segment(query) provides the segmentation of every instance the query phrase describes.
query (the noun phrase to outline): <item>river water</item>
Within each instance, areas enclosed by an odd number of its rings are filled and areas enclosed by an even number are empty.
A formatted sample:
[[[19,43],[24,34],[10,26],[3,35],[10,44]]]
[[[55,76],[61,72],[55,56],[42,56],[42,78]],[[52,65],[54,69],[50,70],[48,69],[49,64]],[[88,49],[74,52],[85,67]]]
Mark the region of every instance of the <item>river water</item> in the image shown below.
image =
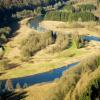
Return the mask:
[[[71,68],[76,66],[79,62],[75,62],[77,63],[73,63],[66,66],[63,66],[59,68],[55,69],[51,71],[41,73],[37,74],[24,77],[19,78],[11,79],[12,81],[13,87],[16,88],[16,84],[19,83],[22,88],[24,85],[24,84],[28,84],[26,85],[31,86],[38,83],[49,82],[54,81],[56,79],[61,77],[64,71],[69,70]],[[46,30],[41,26],[39,24],[43,19],[43,17],[39,16],[38,17],[34,18],[36,19],[30,20],[28,25],[32,28],[38,31],[39,32],[45,32]],[[100,38],[93,36],[84,36],[84,39],[89,41],[94,40],[95,41],[99,41],[100,43]],[[2,82],[3,86],[2,84],[2,89],[6,87],[5,86],[6,80],[3,80]]]

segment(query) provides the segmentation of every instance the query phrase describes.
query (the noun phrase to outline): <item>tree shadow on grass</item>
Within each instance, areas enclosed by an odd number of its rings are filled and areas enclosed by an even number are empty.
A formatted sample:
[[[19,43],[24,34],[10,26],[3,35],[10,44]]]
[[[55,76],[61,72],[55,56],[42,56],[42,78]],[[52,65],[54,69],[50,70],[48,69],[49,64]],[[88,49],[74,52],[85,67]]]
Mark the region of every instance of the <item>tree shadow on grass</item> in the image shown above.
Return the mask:
[[[20,64],[14,63],[9,63],[7,67],[7,69],[13,69],[19,66],[20,66]]]
[[[3,93],[0,95],[0,100],[22,100],[28,96],[26,91],[18,92],[7,92],[7,91]]]
[[[0,76],[4,75],[5,74],[7,73],[5,72],[0,72]]]

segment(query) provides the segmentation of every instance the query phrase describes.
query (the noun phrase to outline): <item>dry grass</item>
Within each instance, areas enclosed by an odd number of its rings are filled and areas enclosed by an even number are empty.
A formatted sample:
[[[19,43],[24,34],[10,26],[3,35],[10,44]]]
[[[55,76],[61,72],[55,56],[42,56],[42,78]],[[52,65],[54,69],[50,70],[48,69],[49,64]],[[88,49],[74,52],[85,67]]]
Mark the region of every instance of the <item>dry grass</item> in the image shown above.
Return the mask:
[[[29,28],[26,24],[29,19],[25,19],[20,22],[20,29],[16,32],[19,32],[19,34],[15,37],[11,41],[6,44],[7,52],[6,50],[5,57],[7,57],[12,63],[16,63],[20,65],[19,66],[13,69],[5,71],[7,73],[1,76],[0,75],[0,79],[5,79],[19,77],[30,75],[47,71],[49,71],[55,68],[62,67],[60,66],[66,65],[72,62],[80,60],[81,58],[85,56],[85,54],[89,54],[90,53],[95,52],[95,50],[99,48],[99,45],[95,42],[91,43],[87,48],[79,49],[73,49],[75,48],[68,49],[62,52],[54,53],[51,54],[47,53],[48,49],[49,49],[53,46],[52,45],[47,47],[47,48],[42,50],[35,55],[30,62],[22,62],[20,58],[19,59],[20,54],[19,45],[21,40],[26,37],[30,34],[30,32],[34,31],[34,30]],[[70,23],[65,24],[67,23],[56,21],[44,21],[41,23],[46,29],[48,25],[48,27],[51,31],[52,28],[52,30],[62,32],[66,34],[72,32],[70,33],[74,33],[76,31],[80,34],[91,34],[96,36],[100,36],[100,34],[96,34],[100,32],[98,31],[99,32],[90,31],[86,28],[68,28],[70,24]],[[63,25],[64,25],[65,28],[59,27]],[[95,46],[93,47],[91,46],[95,44]],[[74,56],[70,56],[73,55],[74,53]],[[85,25],[87,24],[85,23],[84,23]]]
[[[89,23],[85,22],[76,22],[78,23],[75,22],[71,23],[67,23],[59,21],[43,21],[39,24],[41,24],[41,26],[48,30],[53,30],[57,32],[61,32],[66,34],[70,33],[74,33],[76,30],[79,34],[83,35],[87,35],[87,34],[91,35],[95,35],[100,36],[100,30],[99,32],[100,26],[100,25],[98,25],[94,22],[87,22]],[[95,28],[97,29],[94,29]]]
[[[29,96],[24,99],[26,100],[44,100],[44,98],[47,93],[51,88],[55,87],[56,83],[49,83],[45,84],[41,84],[35,85],[26,89],[25,89],[28,93],[26,94]]]
[[[88,88],[93,81],[93,80],[98,79],[100,78],[100,68],[97,68],[94,72],[90,72],[84,73],[83,77],[80,79],[76,86],[76,87],[73,92],[72,99],[73,100],[75,99],[75,96],[81,96],[79,95],[85,92],[83,91],[87,91]],[[85,80],[85,81],[84,82],[84,80]]]

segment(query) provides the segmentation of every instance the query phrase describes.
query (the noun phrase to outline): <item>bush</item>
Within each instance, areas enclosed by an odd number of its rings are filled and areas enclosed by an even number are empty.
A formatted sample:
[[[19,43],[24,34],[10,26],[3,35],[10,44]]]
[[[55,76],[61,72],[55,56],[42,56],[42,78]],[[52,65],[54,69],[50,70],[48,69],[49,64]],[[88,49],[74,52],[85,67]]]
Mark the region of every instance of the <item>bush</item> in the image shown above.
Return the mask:
[[[20,47],[21,49],[21,54],[24,56],[22,57],[27,57],[28,58],[32,56],[37,52],[42,49],[46,47],[54,42],[52,36],[51,32],[46,33],[40,34],[36,33],[30,34],[27,38],[23,40]]]
[[[70,43],[70,40],[68,35],[61,33],[57,33],[57,36],[55,44],[50,48],[48,52],[50,53],[54,53],[57,52],[62,51],[68,48]]]
[[[68,17],[68,21],[72,21],[70,22],[75,21],[79,21],[81,19],[82,22],[91,21],[96,21],[96,17],[94,16],[95,15],[89,12],[79,12],[77,13],[70,13]]]
[[[3,34],[7,37],[9,37],[11,32],[11,28],[9,27],[3,27],[5,28],[0,28],[0,34]]]
[[[80,21],[84,22],[89,21],[95,21],[98,19],[94,16],[95,15],[90,12],[76,12],[74,13],[62,11],[51,11],[53,12],[49,12],[45,15],[44,19],[47,20],[61,21],[67,22],[68,21],[72,22],[73,21]]]

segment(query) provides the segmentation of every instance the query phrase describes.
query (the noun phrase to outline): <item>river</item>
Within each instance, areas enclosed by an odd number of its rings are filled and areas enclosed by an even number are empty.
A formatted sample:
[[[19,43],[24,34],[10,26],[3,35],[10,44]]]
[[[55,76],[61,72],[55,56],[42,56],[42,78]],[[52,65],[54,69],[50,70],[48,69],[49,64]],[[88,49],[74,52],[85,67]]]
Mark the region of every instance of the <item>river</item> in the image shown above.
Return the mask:
[[[31,86],[38,83],[49,82],[54,81],[56,79],[61,77],[64,71],[69,70],[71,68],[76,66],[79,62],[76,62],[65,66],[63,66],[59,68],[55,69],[51,71],[41,73],[37,74],[24,77],[11,79],[13,87],[16,88],[16,84],[19,83],[21,87],[23,87],[25,83],[26,84],[29,86]],[[32,28],[33,28],[39,32],[42,32],[47,31],[39,25],[40,21],[44,20],[43,19],[42,17],[38,16],[39,17],[34,18],[36,19],[30,20],[28,25]],[[89,41],[93,40],[94,41],[99,41],[100,43],[100,38],[99,37],[91,36],[84,36],[84,39]],[[3,89],[5,88],[6,80],[2,80],[2,84],[4,84],[0,87]]]

